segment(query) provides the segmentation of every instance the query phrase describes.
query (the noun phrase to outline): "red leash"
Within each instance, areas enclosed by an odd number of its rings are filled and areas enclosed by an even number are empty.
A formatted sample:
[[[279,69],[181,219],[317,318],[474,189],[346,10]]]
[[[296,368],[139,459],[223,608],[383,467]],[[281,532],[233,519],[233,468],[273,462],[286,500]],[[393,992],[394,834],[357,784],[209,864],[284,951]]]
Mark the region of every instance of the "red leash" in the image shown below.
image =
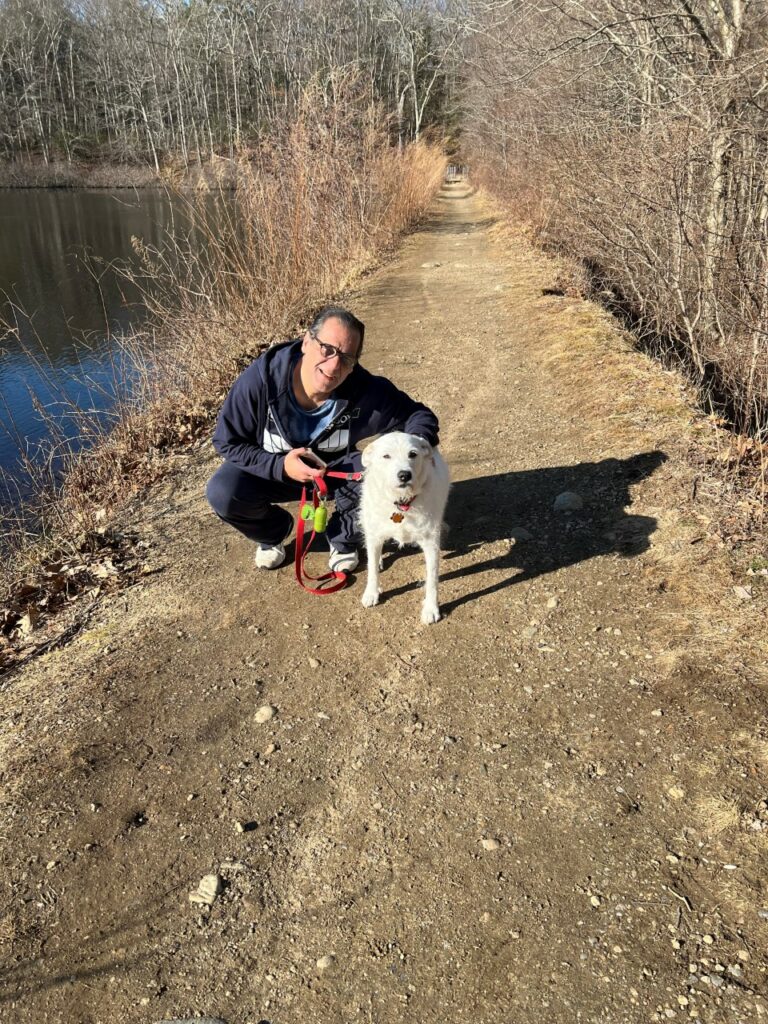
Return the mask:
[[[347,573],[340,571],[331,571],[316,577],[305,572],[304,561],[316,535],[325,531],[327,520],[327,507],[328,487],[322,475],[314,478],[311,505],[307,502],[307,488],[303,486],[298,521],[295,554],[295,576],[301,587],[311,593],[322,595],[335,593],[347,584]],[[362,472],[346,473],[327,471],[324,475],[328,477],[354,481],[362,479]],[[306,523],[312,520],[312,533],[304,547],[304,539]],[[316,588],[306,584],[302,577],[319,584]],[[328,586],[332,580],[337,581]]]

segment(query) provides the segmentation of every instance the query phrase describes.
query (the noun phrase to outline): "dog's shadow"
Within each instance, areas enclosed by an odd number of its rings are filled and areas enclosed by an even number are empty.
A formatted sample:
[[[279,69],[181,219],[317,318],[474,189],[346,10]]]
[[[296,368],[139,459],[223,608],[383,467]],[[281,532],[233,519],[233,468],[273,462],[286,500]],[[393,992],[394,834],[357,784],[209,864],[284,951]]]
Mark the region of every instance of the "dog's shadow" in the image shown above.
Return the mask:
[[[509,586],[599,556],[613,553],[630,559],[646,550],[657,524],[654,518],[629,514],[624,510],[631,504],[630,485],[650,476],[668,457],[658,450],[621,459],[609,458],[600,462],[561,467],[549,467],[461,480],[453,485],[448,502],[440,582],[468,578],[492,570],[505,574],[480,590],[468,591],[440,606],[444,615],[468,602],[482,598]],[[556,511],[555,500],[565,492],[574,492],[584,501],[581,510]],[[467,557],[489,545],[503,543],[504,550],[467,565]],[[389,591],[384,576],[382,600],[408,592],[421,585],[413,582]],[[449,564],[460,557],[465,561],[460,568],[450,569]],[[392,562],[393,552],[386,552],[385,569]]]

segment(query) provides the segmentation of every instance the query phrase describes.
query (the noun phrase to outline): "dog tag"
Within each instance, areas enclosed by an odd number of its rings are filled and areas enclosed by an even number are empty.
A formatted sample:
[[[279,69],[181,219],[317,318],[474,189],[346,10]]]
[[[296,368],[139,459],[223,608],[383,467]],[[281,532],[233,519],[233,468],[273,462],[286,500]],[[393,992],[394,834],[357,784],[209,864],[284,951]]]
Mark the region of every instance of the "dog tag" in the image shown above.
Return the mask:
[[[404,518],[403,514],[399,512],[396,512],[391,515],[391,520],[396,523],[402,522]]]

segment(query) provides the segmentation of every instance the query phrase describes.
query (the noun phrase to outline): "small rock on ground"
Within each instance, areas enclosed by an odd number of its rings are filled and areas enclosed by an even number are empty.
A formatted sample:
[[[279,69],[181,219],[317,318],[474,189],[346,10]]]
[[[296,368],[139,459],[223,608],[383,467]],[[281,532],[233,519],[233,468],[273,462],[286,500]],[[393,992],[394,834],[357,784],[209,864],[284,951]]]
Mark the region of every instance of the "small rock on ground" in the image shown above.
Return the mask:
[[[565,491],[557,496],[553,504],[554,511],[576,511],[582,509],[584,503],[582,498],[577,492]]]
[[[196,903],[211,906],[223,890],[223,885],[222,880],[218,874],[211,874],[203,877],[196,891],[189,894],[189,901]]]
[[[509,540],[514,543],[520,543],[532,540],[533,536],[528,530],[523,527],[516,527],[509,533]]]

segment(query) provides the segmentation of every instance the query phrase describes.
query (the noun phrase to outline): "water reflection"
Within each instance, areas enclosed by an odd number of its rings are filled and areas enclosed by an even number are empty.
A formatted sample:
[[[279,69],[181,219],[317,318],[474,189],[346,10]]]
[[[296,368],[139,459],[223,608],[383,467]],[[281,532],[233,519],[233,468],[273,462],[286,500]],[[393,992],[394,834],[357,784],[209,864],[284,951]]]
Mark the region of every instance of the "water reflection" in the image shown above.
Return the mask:
[[[120,351],[119,337],[143,315],[137,292],[110,267],[114,261],[136,261],[130,238],[137,235],[150,245],[160,245],[168,234],[186,234],[190,226],[183,208],[161,190],[129,191],[0,190],[0,317],[14,324],[14,330],[0,333],[0,469],[19,477],[18,443],[33,453],[45,440],[47,428],[40,408],[57,412],[63,398],[73,399],[92,416],[104,416],[131,371]],[[63,430],[76,439],[80,425],[64,423]]]

